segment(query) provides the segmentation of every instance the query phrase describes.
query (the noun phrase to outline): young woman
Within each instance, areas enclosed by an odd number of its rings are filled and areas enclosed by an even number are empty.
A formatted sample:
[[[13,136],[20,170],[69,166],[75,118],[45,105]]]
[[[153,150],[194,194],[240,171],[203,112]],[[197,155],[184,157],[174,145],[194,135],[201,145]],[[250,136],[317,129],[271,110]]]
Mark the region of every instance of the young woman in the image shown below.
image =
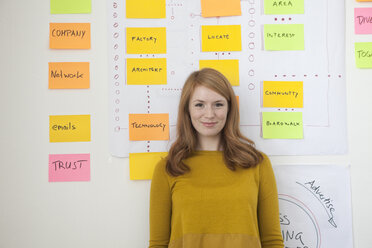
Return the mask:
[[[279,221],[278,198],[274,174],[269,160],[267,156],[255,149],[254,143],[242,135],[239,129],[239,114],[237,100],[233,90],[227,79],[219,72],[208,67],[199,71],[193,72],[187,79],[183,88],[179,105],[177,128],[177,138],[169,151],[168,157],[159,162],[155,169],[152,180],[150,202],[150,243],[149,248],[214,248],[283,248],[283,243]]]

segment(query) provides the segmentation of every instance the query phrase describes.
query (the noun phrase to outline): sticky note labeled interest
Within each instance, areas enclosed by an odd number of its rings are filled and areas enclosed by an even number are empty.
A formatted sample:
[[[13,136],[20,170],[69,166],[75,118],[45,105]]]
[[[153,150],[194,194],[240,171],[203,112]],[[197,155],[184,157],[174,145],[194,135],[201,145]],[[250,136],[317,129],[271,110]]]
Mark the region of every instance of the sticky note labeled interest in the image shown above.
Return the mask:
[[[202,45],[202,52],[209,52],[230,51],[242,51],[241,36],[241,25],[204,25],[201,27]]]
[[[303,125],[302,112],[262,112],[262,124],[263,138],[268,139],[303,139]]]
[[[276,14],[280,15],[291,14],[304,14],[304,0],[264,0],[264,13],[267,14]]]
[[[303,108],[303,81],[263,81],[263,107],[282,108]]]
[[[212,68],[219,71],[220,72],[227,78],[232,86],[239,86],[239,60],[200,60],[199,63],[199,69],[206,68]]]
[[[51,49],[90,49],[91,40],[90,29],[90,23],[50,23],[49,45]]]
[[[359,68],[372,68],[372,42],[358,42],[360,43],[355,43],[355,52],[356,66]]]
[[[153,152],[149,153],[130,153],[129,155],[130,177],[131,180],[145,180],[152,179],[152,176],[155,168],[158,163],[161,159],[166,157],[168,153],[166,152]]]
[[[79,181],[90,181],[90,154],[49,154],[49,182],[58,182]]]
[[[236,16],[241,15],[241,7],[240,0],[201,0],[201,5],[202,17],[208,17],[227,16]]]
[[[355,34],[372,34],[372,8],[356,8],[354,9],[355,27]]]
[[[265,50],[274,50],[278,51],[283,50],[304,50],[304,24],[264,24],[264,36]]]
[[[129,139],[133,141],[148,140],[169,140],[169,114],[129,114]]]
[[[127,75],[127,85],[150,85],[167,84],[167,69],[166,58],[144,58],[142,59],[126,59]]]
[[[126,38],[127,54],[159,54],[166,53],[166,27],[154,27],[152,28],[126,28]]]
[[[84,13],[91,13],[91,0],[50,0],[50,8],[51,14],[65,14]]]
[[[49,116],[49,132],[50,142],[83,142],[90,141],[91,137],[90,136],[90,115],[57,115],[55,116]]]
[[[126,18],[165,18],[166,16],[166,0],[126,0]]]
[[[89,88],[90,83],[89,62],[49,62],[49,89],[85,89]]]

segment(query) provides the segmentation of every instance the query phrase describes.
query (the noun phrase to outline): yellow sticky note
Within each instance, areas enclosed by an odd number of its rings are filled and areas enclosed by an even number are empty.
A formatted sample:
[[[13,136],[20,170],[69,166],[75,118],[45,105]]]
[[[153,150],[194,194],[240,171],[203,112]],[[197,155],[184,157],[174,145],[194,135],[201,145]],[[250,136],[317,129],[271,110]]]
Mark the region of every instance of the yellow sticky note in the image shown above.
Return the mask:
[[[219,71],[220,72],[227,78],[232,86],[239,86],[239,60],[200,60],[199,63],[199,67],[200,69],[205,68],[212,68]]]
[[[234,16],[241,15],[241,7],[240,0],[201,0],[201,4],[202,14],[203,17],[208,17],[227,16]]]
[[[90,83],[89,78],[90,78],[89,71],[89,62],[49,62],[49,89],[85,89],[89,88]]]
[[[160,27],[156,28],[154,27],[152,28],[126,28],[126,38],[127,54],[159,54],[166,53],[166,27]]]
[[[126,0],[126,18],[165,18],[166,16],[166,0]]]
[[[50,23],[49,45],[51,49],[90,49],[90,43],[91,39],[90,30],[90,23]]]
[[[49,116],[49,132],[50,142],[83,142],[91,140],[90,133],[90,115],[60,115],[56,116]]]
[[[129,139],[133,141],[148,140],[169,140],[169,114],[129,114]]]
[[[262,112],[262,126],[263,138],[268,139],[303,139],[303,127],[302,112]]]
[[[304,39],[305,41],[304,34],[304,24],[264,24],[264,42],[265,50],[272,50],[276,51],[285,50],[287,51],[292,50],[304,50],[305,48]]]
[[[202,51],[204,52],[233,51],[242,51],[241,36],[241,25],[205,25],[201,27],[202,45]]]
[[[303,81],[263,81],[263,107],[284,108],[303,108]]]
[[[150,153],[130,153],[129,155],[130,177],[131,180],[147,180],[152,179],[153,172],[157,164],[161,159],[166,157],[168,153],[166,152],[152,152]]]
[[[166,58],[144,58],[142,59],[126,59],[127,73],[127,85],[150,85],[167,84],[167,71]]]

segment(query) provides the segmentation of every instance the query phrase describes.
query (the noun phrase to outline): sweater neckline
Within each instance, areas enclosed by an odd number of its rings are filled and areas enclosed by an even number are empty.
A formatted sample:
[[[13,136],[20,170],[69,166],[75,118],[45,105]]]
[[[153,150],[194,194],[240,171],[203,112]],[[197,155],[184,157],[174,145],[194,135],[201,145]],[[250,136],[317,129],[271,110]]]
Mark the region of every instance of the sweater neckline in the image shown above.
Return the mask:
[[[197,150],[199,151],[194,151],[193,154],[198,155],[216,155],[221,154],[222,156],[223,152],[223,151],[206,150],[205,150]]]

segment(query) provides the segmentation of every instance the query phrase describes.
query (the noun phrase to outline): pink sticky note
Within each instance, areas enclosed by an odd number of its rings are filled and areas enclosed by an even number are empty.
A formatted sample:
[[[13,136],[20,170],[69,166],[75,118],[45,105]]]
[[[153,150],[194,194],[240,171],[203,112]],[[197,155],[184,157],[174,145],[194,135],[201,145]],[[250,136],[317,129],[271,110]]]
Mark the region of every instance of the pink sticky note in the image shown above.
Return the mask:
[[[90,154],[49,154],[49,182],[57,182],[78,181],[90,181]]]
[[[355,27],[355,34],[372,34],[372,8],[356,8],[354,9]]]

